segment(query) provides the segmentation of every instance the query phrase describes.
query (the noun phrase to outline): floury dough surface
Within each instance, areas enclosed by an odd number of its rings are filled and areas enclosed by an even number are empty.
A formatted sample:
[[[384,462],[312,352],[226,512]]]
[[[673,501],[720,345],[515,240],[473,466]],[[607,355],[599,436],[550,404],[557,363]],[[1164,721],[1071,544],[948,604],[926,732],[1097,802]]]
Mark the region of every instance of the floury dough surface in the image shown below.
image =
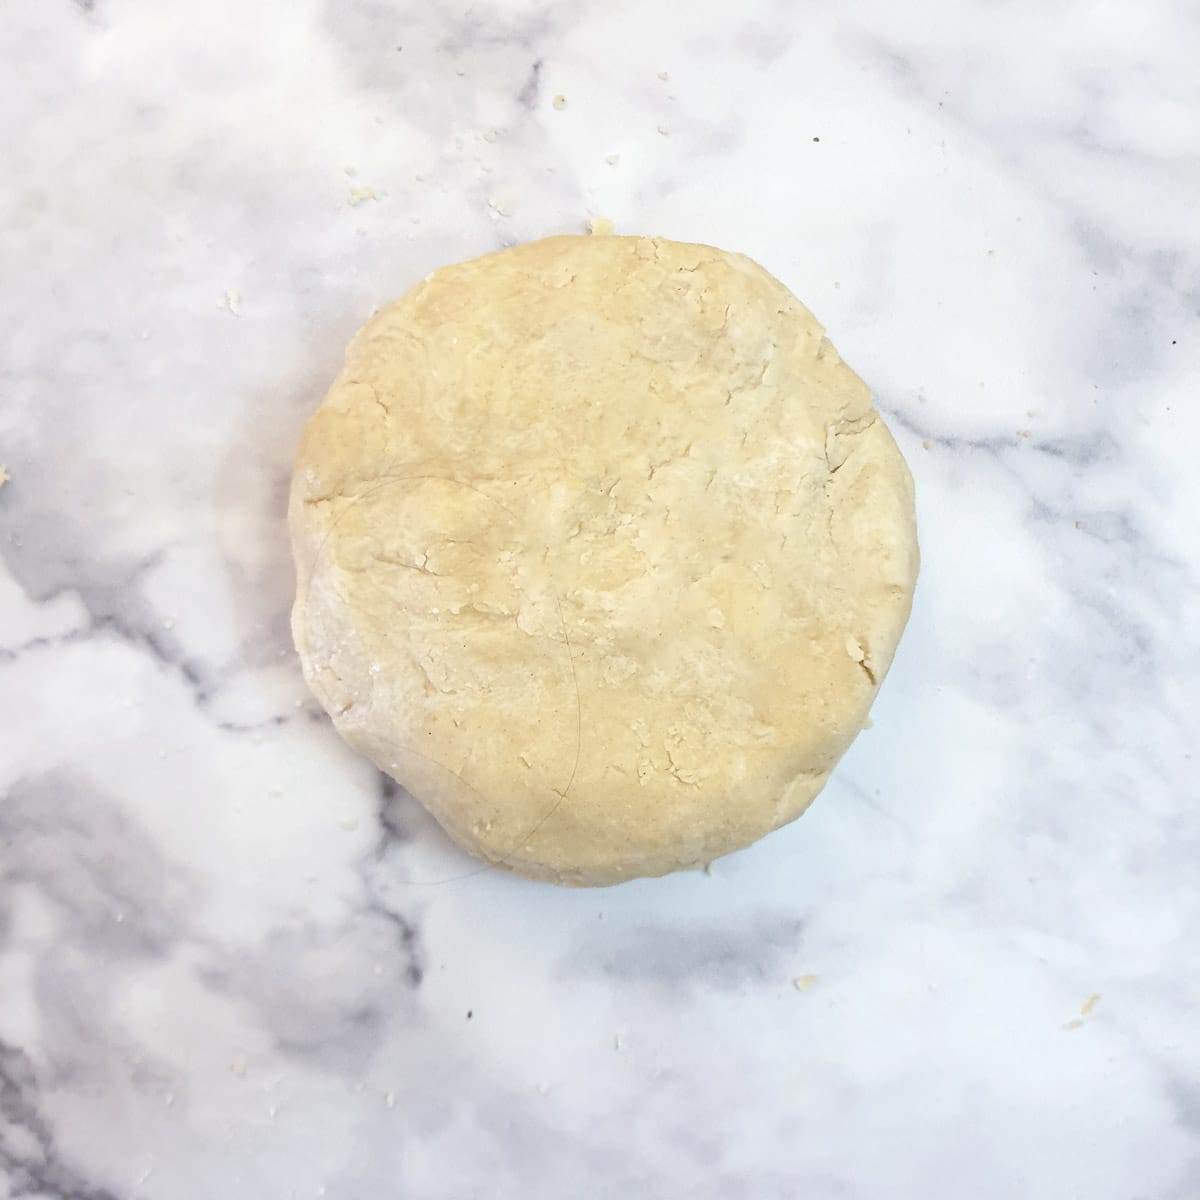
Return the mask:
[[[570,884],[604,884],[700,864],[745,845],[804,812],[863,723],[908,616],[917,564],[911,477],[863,382],[843,363],[811,313],[755,262],[708,247],[640,237],[556,237],[439,270],[373,319],[351,342],[343,371],[304,433],[293,480],[289,518],[299,581],[292,626],[309,683],[346,740],[410,790],[468,851],[526,875]]]

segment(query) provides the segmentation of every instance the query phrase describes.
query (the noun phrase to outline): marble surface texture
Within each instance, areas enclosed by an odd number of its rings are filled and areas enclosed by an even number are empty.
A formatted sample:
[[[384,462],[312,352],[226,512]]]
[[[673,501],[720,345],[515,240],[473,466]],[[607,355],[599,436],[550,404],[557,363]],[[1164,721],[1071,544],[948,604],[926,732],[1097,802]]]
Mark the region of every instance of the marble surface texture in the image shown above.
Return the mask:
[[[293,1197],[528,1198],[1195,1200],[1200,1194],[1200,811],[1197,804],[1200,301],[1200,10],[1185,0],[723,3],[352,0],[19,0],[0,21],[0,455],[9,476],[0,505],[0,1200],[273,1200]],[[924,569],[908,634],[866,731],[806,818],[711,870],[598,891],[563,891],[481,871],[340,742],[304,690],[286,625],[293,580],[282,519],[296,437],[363,318],[439,264],[552,232],[583,230],[590,218],[751,253],[803,297],[874,391],[917,476]]]

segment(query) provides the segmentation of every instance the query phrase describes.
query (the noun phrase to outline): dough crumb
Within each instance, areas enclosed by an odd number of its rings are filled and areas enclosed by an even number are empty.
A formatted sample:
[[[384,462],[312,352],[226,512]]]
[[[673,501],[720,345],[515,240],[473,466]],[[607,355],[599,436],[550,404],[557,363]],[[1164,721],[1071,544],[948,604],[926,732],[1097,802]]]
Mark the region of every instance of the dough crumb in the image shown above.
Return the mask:
[[[377,200],[378,196],[375,190],[369,187],[352,188],[349,193],[348,204],[353,207],[370,200]]]
[[[498,134],[494,128],[490,128],[483,133],[483,140],[489,143],[495,142]]]
[[[657,73],[658,79],[665,82],[669,79],[669,75],[667,71],[661,71]]]
[[[656,127],[658,133],[663,136],[669,136],[670,130],[668,126],[664,124],[660,124]]]
[[[340,828],[344,831],[350,832],[358,829],[360,824],[358,820],[354,818],[342,818],[338,823]]]
[[[620,154],[609,154],[605,160],[608,165],[613,166],[617,165],[620,161]]]
[[[503,199],[495,197],[490,197],[487,202],[493,214],[493,219],[507,217],[511,214],[511,209],[508,203]]]
[[[589,219],[588,226],[591,234],[599,236],[606,236],[613,234],[613,223],[611,219],[603,216],[596,216]]]
[[[622,1036],[619,1032],[614,1035],[613,1044],[614,1050],[621,1053],[623,1046],[623,1041]]]
[[[222,306],[226,308],[232,315],[237,316],[241,315],[240,305],[241,297],[238,289],[227,289],[224,295]]]
[[[933,444],[932,439],[923,439],[922,444],[923,449],[928,450],[932,448]]]
[[[385,1093],[385,1103],[388,1108],[394,1108],[396,1099],[394,1091],[389,1091]]]
[[[793,979],[793,985],[796,990],[801,992],[809,990],[817,983],[818,975],[811,973],[805,973]]]
[[[704,864],[703,868],[703,873],[707,876],[713,876],[713,868],[714,864],[711,861]]]
[[[347,165],[343,167],[344,174],[350,177],[354,177],[357,173],[357,168],[352,165]]]
[[[565,108],[567,104],[566,96],[559,94],[553,97],[552,105],[555,110],[561,110]]]
[[[9,482],[11,478],[7,471],[6,467],[2,464],[0,464],[0,489]]]
[[[1079,1010],[1079,1014],[1063,1024],[1062,1029],[1066,1031],[1076,1030],[1087,1024],[1087,1019],[1091,1016],[1101,999],[1100,993],[1094,993],[1085,999]]]

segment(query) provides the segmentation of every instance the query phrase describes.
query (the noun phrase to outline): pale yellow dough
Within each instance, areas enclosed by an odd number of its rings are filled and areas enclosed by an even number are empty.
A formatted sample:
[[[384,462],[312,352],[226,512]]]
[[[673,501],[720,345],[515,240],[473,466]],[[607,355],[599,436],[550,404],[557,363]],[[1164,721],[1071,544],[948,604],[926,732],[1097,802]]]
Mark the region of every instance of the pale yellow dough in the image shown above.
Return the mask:
[[[782,285],[745,256],[648,237],[555,237],[440,270],[371,320],[349,345],[344,369],[302,436],[288,514],[299,583],[292,626],[307,680],[345,739],[414,794],[465,849],[485,860],[541,880],[588,886],[697,866],[744,846],[804,812],[864,722],[908,616],[918,561],[911,477],[864,384],[841,360],[815,319]]]

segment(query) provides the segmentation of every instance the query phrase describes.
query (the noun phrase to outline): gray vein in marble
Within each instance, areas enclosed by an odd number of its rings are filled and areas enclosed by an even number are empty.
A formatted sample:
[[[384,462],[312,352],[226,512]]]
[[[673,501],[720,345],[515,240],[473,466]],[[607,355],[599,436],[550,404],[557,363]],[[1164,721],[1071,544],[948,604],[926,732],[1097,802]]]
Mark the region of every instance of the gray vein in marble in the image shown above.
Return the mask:
[[[0,1136],[0,1174],[14,1200],[24,1197],[44,1197],[48,1200],[116,1200],[114,1193],[105,1188],[92,1186],[84,1177],[62,1161],[57,1147],[52,1123],[40,1112],[38,1082],[29,1058],[21,1049],[0,1040],[0,1116],[6,1126]]]
[[[622,928],[616,935],[605,929],[595,930],[579,946],[576,956],[563,966],[568,974],[597,972],[613,980],[664,989],[683,1001],[687,987],[735,990],[755,980],[789,978],[785,963],[802,953],[804,922],[796,917],[771,915],[739,920],[735,927],[678,930],[649,923]]]
[[[527,110],[534,110],[538,105],[540,93],[540,75],[542,67],[542,59],[535,59],[530,68],[528,77],[517,94],[518,105]]]

